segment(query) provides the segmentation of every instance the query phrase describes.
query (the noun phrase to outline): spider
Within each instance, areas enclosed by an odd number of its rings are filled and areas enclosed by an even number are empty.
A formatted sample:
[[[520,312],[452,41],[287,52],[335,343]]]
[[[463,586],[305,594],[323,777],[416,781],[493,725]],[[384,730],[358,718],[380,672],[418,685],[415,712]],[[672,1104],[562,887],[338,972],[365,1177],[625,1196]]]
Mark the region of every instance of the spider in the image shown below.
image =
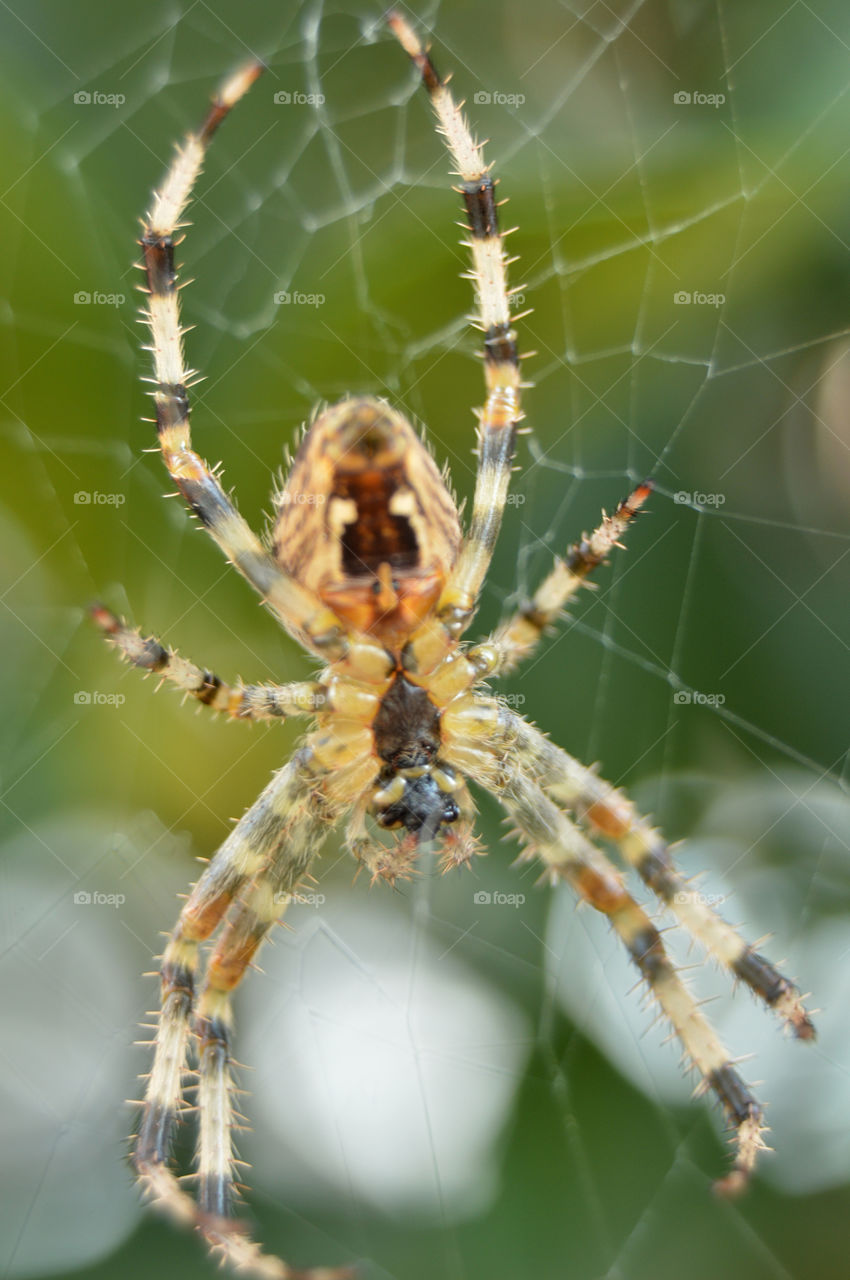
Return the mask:
[[[469,781],[497,796],[516,826],[525,859],[538,858],[551,882],[567,881],[578,896],[607,917],[681,1043],[685,1060],[716,1095],[734,1132],[735,1160],[718,1187],[728,1194],[742,1189],[764,1144],[764,1113],[668,957],[659,931],[626,887],[624,871],[633,871],[712,957],[776,1011],[797,1037],[811,1040],[815,1031],[797,988],[723,920],[680,875],[662,836],[626,797],[480,686],[512,670],[533,651],[574,594],[617,545],[651,491],[644,483],[560,558],[530,600],[483,642],[464,647],[461,640],[473,619],[502,519],[522,411],[518,350],[494,181],[461,111],[412,27],[394,11],[388,24],[420,74],[461,185],[484,348],[486,403],[478,412],[477,471],[471,517],[465,532],[445,479],[403,414],[380,398],[353,396],[318,412],[305,431],[276,504],[270,543],[255,536],[211,469],[192,448],[175,257],[176,234],[213,133],[263,69],[253,62],[223,84],[200,129],[181,145],[143,223],[142,245],[154,369],[156,421],[164,463],[189,507],[280,623],[324,667],[312,682],[231,685],[95,605],[92,615],[122,657],[216,711],[250,721],[312,716],[314,727],[229,834],[192,889],[161,956],[161,1006],[133,1160],[142,1187],[161,1208],[195,1229],[225,1262],[263,1277],[339,1276],[329,1268],[300,1273],[260,1248],[233,1215],[238,1188],[231,1132],[236,1114],[231,1069],[233,992],[334,826],[347,817],[346,845],[376,880],[405,877],[425,847],[439,845],[443,869],[469,864],[478,850]],[[197,1051],[197,1198],[186,1191],[169,1163],[172,1139],[186,1106],[189,1050]],[[619,855],[625,868],[618,871],[600,841]]]

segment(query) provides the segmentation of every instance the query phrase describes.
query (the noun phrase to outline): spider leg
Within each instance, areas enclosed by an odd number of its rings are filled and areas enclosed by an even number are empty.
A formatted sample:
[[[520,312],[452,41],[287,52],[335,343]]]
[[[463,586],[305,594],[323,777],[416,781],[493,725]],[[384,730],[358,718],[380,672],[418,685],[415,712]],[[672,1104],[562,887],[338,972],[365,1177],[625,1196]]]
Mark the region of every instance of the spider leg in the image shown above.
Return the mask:
[[[640,815],[631,801],[620,791],[552,743],[538,729],[505,707],[499,711],[516,750],[537,783],[558,803],[567,807],[593,832],[615,843],[623,858],[706,951],[778,1014],[796,1037],[807,1040],[815,1038],[815,1028],[803,1004],[799,990],[712,908],[675,867],[669,846],[647,819]]]
[[[365,756],[343,749],[338,757],[349,761],[338,770],[331,789],[325,785],[324,773],[308,747],[293,761],[291,782],[278,803],[286,824],[279,832],[274,853],[241,890],[229,913],[223,930],[210,957],[198,1001],[195,1025],[199,1047],[198,1140],[199,1194],[193,1220],[211,1248],[236,1269],[271,1280],[334,1280],[352,1274],[348,1268],[321,1268],[297,1271],[273,1255],[265,1254],[231,1215],[235,1190],[232,1134],[234,1117],[231,1048],[233,1029],[232,996],[266,936],[292,901],[333,821],[360,795]]]
[[[478,466],[470,527],[436,608],[440,627],[427,626],[410,642],[421,673],[433,669],[471,622],[499,532],[507,496],[518,424],[521,420],[519,355],[511,316],[503,233],[499,229],[495,184],[484,161],[482,146],[475,140],[462,113],[415,32],[397,10],[389,13],[388,24],[420,72],[439,121],[438,131],[443,135],[457,173],[468,219],[469,241],[473,265],[469,278],[475,282],[479,326],[484,333],[486,402],[479,414],[478,443]]]
[[[225,493],[216,475],[191,447],[189,389],[193,374],[185,366],[175,258],[175,235],[201,169],[208,144],[220,123],[258,77],[263,66],[253,62],[234,75],[221,88],[198,132],[189,134],[177,151],[162,186],[154,194],[152,208],[143,222],[142,245],[149,306],[143,314],[151,332],[154,369],[154,397],[159,442],[165,464],[186,502],[230,560],[268,604],[287,629],[309,647],[331,656],[344,649],[338,622],[314,594],[285,575]]]
[[[199,997],[196,1027],[199,1047],[198,1140],[199,1186],[196,1225],[212,1249],[237,1270],[280,1280],[293,1280],[297,1276],[308,1276],[313,1280],[351,1275],[347,1269],[314,1269],[300,1273],[278,1258],[267,1254],[245,1233],[244,1227],[231,1216],[235,1191],[234,1170],[235,1161],[231,1138],[234,1122],[231,1046],[233,1031],[232,995],[269,930],[278,922],[307,872],[313,856],[327,831],[327,820],[315,812],[310,791],[304,789],[293,800],[284,841],[272,862],[247,886],[229,914],[224,929],[209,960],[204,985]]]
[[[652,490],[644,483],[619,505],[612,516],[604,515],[601,524],[589,537],[585,536],[571,547],[565,559],[556,561],[555,567],[538,588],[529,604],[517,612],[488,639],[465,650],[451,652],[429,678],[429,695],[438,706],[444,707],[483,680],[508,673],[534,650],[545,629],[556,621],[566,603],[615,547],[623,545],[618,541]]]
[[[97,604],[90,609],[93,619],[127,662],[144,671],[157,674],[203,705],[236,718],[256,721],[314,714],[326,707],[327,695],[323,686],[315,682],[293,682],[286,685],[268,684],[227,684],[211,671],[197,666],[151,636],[143,636],[139,630],[129,626],[103,606]]]
[[[231,997],[268,930],[281,916],[334,821],[359,798],[378,770],[371,754],[371,734],[353,721],[334,733],[318,728],[234,828],[194,889],[163,956],[163,1000],[154,1059],[134,1159],[139,1178],[159,1206],[179,1221],[197,1228],[214,1251],[239,1270],[270,1280],[336,1280],[347,1272],[331,1268],[298,1271],[260,1249],[230,1215],[234,1182],[231,1140],[233,1088],[230,1073]],[[167,1163],[170,1141],[182,1103],[182,1082],[192,1018],[199,1043],[199,1203],[183,1190]],[[196,1005],[195,987],[200,942],[210,937],[227,912],[224,928],[211,955]]]
[[[717,1185],[719,1191],[730,1195],[743,1189],[753,1169],[759,1151],[764,1148],[763,1110],[736,1070],[723,1043],[676,972],[657,930],[643,909],[627,891],[618,872],[599,849],[588,840],[535,781],[519,750],[506,757],[501,749],[486,751],[481,737],[475,746],[469,739],[466,769],[468,776],[495,793],[514,820],[530,854],[540,858],[553,877],[568,881],[579,897],[608,918],[681,1043],[687,1060],[699,1071],[704,1087],[713,1090],[736,1133],[736,1153],[732,1171]],[[470,751],[480,753],[479,766],[470,768]]]
[[[183,1104],[183,1084],[194,1005],[200,945],[213,934],[238,891],[266,865],[276,852],[286,827],[292,802],[308,785],[299,778],[295,760],[278,773],[233,829],[192,890],[161,959],[161,1005],[156,1036],[153,1067],[149,1077],[133,1158],[140,1180],[163,1208],[181,1220],[192,1220],[193,1205],[167,1167],[172,1138]]]
[[[530,601],[514,613],[485,644],[497,650],[498,665],[487,674],[501,675],[509,672],[533,652],[546,629],[556,622],[565,606],[598,567],[605,562],[613,549],[622,546],[620,539],[650,494],[651,486],[647,482],[634,490],[625,501],[621,502],[611,517],[603,513],[603,520],[590,536],[585,535],[570,547],[564,559],[557,559],[553,569],[538,587]]]

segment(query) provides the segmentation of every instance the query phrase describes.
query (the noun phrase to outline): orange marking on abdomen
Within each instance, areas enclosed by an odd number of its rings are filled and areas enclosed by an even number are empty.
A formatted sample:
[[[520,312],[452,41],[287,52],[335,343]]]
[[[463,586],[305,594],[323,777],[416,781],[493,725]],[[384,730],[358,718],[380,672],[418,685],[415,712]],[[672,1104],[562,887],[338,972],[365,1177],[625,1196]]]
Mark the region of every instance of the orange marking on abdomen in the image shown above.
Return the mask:
[[[344,572],[356,576],[365,572],[376,573],[384,563],[396,570],[415,568],[419,560],[417,541],[409,519],[404,515],[391,513],[390,504],[393,497],[407,482],[402,464],[388,467],[346,473],[338,470],[334,481],[333,496],[353,501],[357,510],[357,519],[345,526],[342,537],[342,567]]]

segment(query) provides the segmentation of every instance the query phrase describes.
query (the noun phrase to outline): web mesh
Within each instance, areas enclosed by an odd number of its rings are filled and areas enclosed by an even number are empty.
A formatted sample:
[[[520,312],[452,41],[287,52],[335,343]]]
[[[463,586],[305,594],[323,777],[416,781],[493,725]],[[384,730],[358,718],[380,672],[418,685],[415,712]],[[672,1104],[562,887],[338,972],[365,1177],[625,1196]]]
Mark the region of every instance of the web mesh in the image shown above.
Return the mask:
[[[848,490],[848,13],[836,3],[732,6],[718,0],[521,6],[473,3],[417,13],[500,175],[527,317],[517,325],[533,387],[511,503],[476,629],[483,634],[546,573],[553,556],[647,476],[656,486],[649,513],[546,647],[500,690],[566,748],[624,786],[683,848],[682,863],[752,939],[773,930],[769,947],[823,1007],[817,1047],[796,1046],[672,932],[666,936],[736,1055],[753,1052],[777,1147],[748,1200],[720,1205],[709,1191],[727,1156],[710,1106],[697,1103],[604,923],[535,885],[485,797],[480,826],[490,854],[464,879],[424,873],[398,894],[367,889],[335,845],[239,1001],[240,1050],[254,1134],[243,1136],[261,1239],[299,1264],[362,1258],[368,1275],[478,1277],[832,1277],[845,1276],[847,1066],[848,828],[846,741]],[[354,390],[387,395],[424,423],[462,498],[471,495],[473,425],[483,386],[445,156],[415,77],[371,6],[152,4],[133,12],[86,0],[63,8],[10,4],[2,10],[3,283],[4,609],[4,992],[2,1235],[7,1274],[168,1275],[206,1268],[193,1243],[140,1216],[121,1158],[122,1104],[145,1060],[129,1048],[142,1005],[157,998],[139,979],[188,882],[296,740],[289,726],[255,730],[195,717],[109,658],[83,621],[82,604],[96,595],[226,678],[295,679],[309,670],[176,504],[162,502],[163,475],[142,410],[131,230],[170,153],[224,72],[251,52],[270,68],[214,142],[184,249],[189,359],[207,378],[195,391],[194,436],[210,462],[222,457],[246,517],[260,525],[282,449],[315,405]]]

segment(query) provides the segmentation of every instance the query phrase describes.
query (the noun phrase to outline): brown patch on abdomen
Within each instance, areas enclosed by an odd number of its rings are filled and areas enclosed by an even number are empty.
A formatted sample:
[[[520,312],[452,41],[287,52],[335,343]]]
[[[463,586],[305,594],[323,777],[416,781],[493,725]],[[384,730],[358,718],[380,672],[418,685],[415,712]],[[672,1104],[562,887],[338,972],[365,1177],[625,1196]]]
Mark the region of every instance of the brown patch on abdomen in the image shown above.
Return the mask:
[[[380,470],[365,470],[350,474],[337,473],[333,496],[353,501],[357,512],[356,519],[345,525],[341,534],[343,572],[355,576],[366,572],[377,574],[381,564],[388,564],[393,571],[416,569],[419,565],[419,550],[415,534],[408,516],[391,513],[390,505],[393,496],[407,485],[403,467],[399,465]]]
[[[347,628],[375,636],[391,650],[398,651],[436,603],[457,557],[461,536],[457,512],[433,458],[407,421],[386,403],[363,396],[329,407],[309,428],[298,451],[283,493],[278,498],[273,550],[281,568],[318,595]]]

